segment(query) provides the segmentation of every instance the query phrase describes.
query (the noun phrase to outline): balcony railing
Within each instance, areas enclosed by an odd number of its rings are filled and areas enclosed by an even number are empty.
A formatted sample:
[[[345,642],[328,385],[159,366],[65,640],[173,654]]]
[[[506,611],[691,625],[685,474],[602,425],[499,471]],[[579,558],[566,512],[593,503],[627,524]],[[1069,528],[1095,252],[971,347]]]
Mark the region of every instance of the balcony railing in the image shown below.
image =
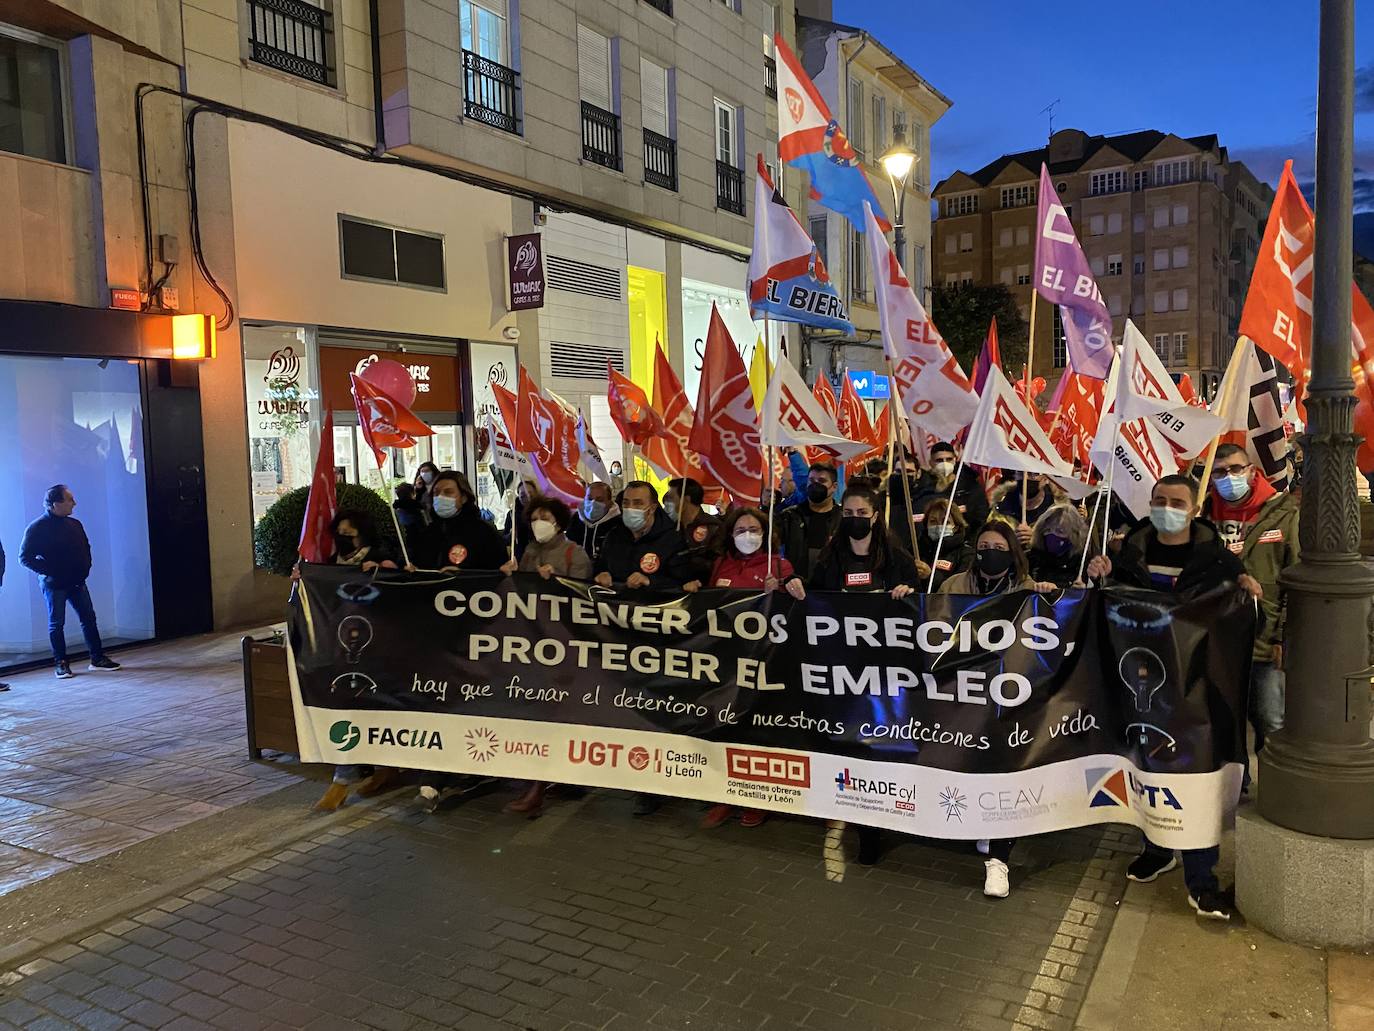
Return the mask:
[[[764,60],[764,87],[766,95],[772,99],[777,99],[777,68],[775,56],[765,55]]]
[[[738,215],[745,214],[744,187],[744,172],[724,161],[716,160],[717,186],[717,207]]]
[[[333,53],[333,15],[329,10],[298,0],[248,0],[250,59],[255,62],[318,84],[329,86],[335,85]]]
[[[520,130],[518,95],[520,88],[520,73],[480,55],[463,49],[462,56],[465,83],[464,116],[517,135]]]
[[[678,185],[676,141],[646,128],[644,132],[644,143],[643,158],[645,182],[672,191],[677,191]]]
[[[672,0],[644,0],[648,5],[668,16],[672,18],[673,10]]]
[[[619,116],[583,100],[581,104],[582,142],[583,159],[616,170],[621,170],[621,129]]]

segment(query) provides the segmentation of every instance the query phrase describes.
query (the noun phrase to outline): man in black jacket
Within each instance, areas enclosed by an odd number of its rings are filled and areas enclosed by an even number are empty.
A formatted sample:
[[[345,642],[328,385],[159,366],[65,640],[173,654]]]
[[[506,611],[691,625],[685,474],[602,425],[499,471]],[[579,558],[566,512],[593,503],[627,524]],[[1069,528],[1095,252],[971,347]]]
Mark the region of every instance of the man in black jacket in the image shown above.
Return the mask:
[[[919,517],[932,500],[948,498],[953,487],[955,504],[964,518],[971,536],[986,520],[990,507],[987,495],[977,473],[966,465],[962,471],[956,487],[953,479],[958,469],[957,459],[953,446],[947,442],[937,442],[930,447],[930,469],[920,477],[913,490],[912,513]],[[895,507],[900,490],[891,492]],[[895,517],[890,524],[896,526]]]
[[[630,481],[623,492],[620,522],[611,528],[594,563],[596,582],[607,588],[618,583],[630,588],[657,587],[679,587],[692,577],[685,544],[675,525],[662,509],[652,485],[645,481]]]
[[[809,581],[819,555],[839,528],[842,512],[834,497],[839,475],[834,466],[826,463],[813,463],[809,468],[805,488],[806,502],[787,509],[778,519],[778,531],[784,555],[793,566],[794,573],[804,581]]]
[[[1228,549],[1214,526],[1197,518],[1198,483],[1189,476],[1177,474],[1165,476],[1157,482],[1151,494],[1149,519],[1137,524],[1127,535],[1115,561],[1099,554],[1088,563],[1088,574],[1094,578],[1109,575],[1118,583],[1170,593],[1195,590],[1204,592],[1232,580],[1256,599],[1262,598],[1262,586],[1247,574],[1239,558]],[[1219,851],[1217,847],[1183,850],[1184,877],[1191,907],[1202,917],[1229,920],[1233,909],[1228,897],[1220,893],[1215,871]],[[1128,866],[1128,879],[1148,884],[1178,864],[1174,852],[1145,839],[1142,853]]]
[[[121,666],[105,655],[97,626],[96,616],[86,583],[92,564],[90,544],[82,524],[71,516],[76,501],[66,485],[58,484],[50,488],[45,496],[46,513],[27,527],[21,546],[20,561],[27,568],[39,575],[48,611],[50,644],[54,653],[56,678],[67,679],[73,675],[67,658],[64,628],[67,603],[71,604],[79,617],[89,654],[89,670],[94,671],[118,670]]]

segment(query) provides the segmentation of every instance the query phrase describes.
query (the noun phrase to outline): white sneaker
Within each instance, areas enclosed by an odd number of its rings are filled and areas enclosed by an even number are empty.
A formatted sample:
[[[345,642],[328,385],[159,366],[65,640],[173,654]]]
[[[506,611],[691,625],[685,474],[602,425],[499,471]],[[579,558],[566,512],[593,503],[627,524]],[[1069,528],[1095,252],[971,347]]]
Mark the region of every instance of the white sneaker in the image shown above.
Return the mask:
[[[984,896],[996,898],[1007,898],[1010,889],[1007,864],[997,859],[988,859],[985,863],[985,873]]]
[[[988,855],[990,851],[990,839],[979,839],[976,843],[976,849],[979,854]]]
[[[426,785],[418,789],[419,798],[427,802],[435,802],[439,797],[440,792],[436,788]]]

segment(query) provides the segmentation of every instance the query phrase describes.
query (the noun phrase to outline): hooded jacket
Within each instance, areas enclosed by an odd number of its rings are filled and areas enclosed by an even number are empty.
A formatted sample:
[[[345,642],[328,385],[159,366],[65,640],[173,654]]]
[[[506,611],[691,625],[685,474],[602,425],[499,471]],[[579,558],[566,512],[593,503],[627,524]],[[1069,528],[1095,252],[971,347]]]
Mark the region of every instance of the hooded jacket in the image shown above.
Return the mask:
[[[1174,591],[1181,592],[1194,589],[1207,590],[1236,579],[1246,571],[1239,558],[1226,547],[1214,525],[1204,519],[1195,518],[1191,526],[1192,553],[1176,580]],[[1125,585],[1157,590],[1151,579],[1147,566],[1146,555],[1149,542],[1157,537],[1157,532],[1148,518],[1137,523],[1126,535],[1119,553],[1113,560],[1112,580]]]
[[[970,531],[976,531],[986,520],[990,510],[989,500],[977,473],[965,465],[954,491],[954,499],[965,519]],[[937,479],[933,471],[926,471],[916,483],[912,498],[913,518],[922,516],[927,506],[936,499],[948,497],[949,486],[942,490],[937,489]],[[898,481],[896,492],[893,497],[894,506],[901,491]]]
[[[685,544],[675,525],[659,507],[653,510],[653,519],[642,536],[637,539],[619,518],[609,530],[594,563],[594,574],[609,573],[614,583],[623,584],[632,573],[639,572],[648,578],[653,587],[679,587],[692,578]]]
[[[1262,477],[1256,475],[1251,495],[1239,505],[1229,504],[1215,494],[1209,496],[1208,512],[1215,514],[1224,527],[1236,535],[1228,543],[1229,551],[1239,556],[1246,572],[1261,584],[1263,595],[1260,604],[1265,618],[1257,634],[1253,659],[1257,662],[1273,662],[1273,647],[1283,642],[1287,598],[1278,579],[1282,570],[1299,562],[1300,550],[1298,537],[1299,509],[1298,499],[1290,493],[1279,493]]]
[[[590,559],[595,561],[612,527],[619,523],[620,507],[612,502],[603,516],[597,521],[588,521],[581,509],[574,512],[566,532],[567,538],[585,551]]]

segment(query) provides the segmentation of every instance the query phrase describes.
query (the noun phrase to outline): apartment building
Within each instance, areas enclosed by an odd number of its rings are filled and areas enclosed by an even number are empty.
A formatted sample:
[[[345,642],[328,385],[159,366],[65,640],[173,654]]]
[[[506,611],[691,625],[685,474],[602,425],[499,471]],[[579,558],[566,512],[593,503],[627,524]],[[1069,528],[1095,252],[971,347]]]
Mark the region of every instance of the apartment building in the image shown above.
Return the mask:
[[[1235,344],[1243,295],[1256,257],[1274,191],[1228,154],[1215,135],[1184,138],[1153,130],[1113,136],[1091,136],[1075,128],[1057,131],[1043,148],[1002,156],[974,172],[955,172],[936,187],[934,276],[943,285],[1003,283],[1014,291],[1029,318],[1040,167],[1046,163],[1060,201],[1068,212],[1113,318],[1117,340],[1130,316],[1175,377],[1190,376],[1201,395],[1212,397]],[[1036,304],[1034,372],[1054,384],[1068,361],[1058,311],[1048,304]]]
[[[889,219],[896,223],[898,206],[902,208],[905,248],[899,259],[923,302],[929,304],[931,219],[930,214],[930,129],[953,103],[868,31],[800,13],[797,19],[798,56],[845,131]],[[836,282],[842,285],[856,333],[851,341],[827,341],[824,368],[834,376],[843,368],[882,370],[879,318],[874,302],[873,274],[864,234],[856,231],[844,217],[813,204],[809,209],[808,226]],[[878,160],[899,132],[918,157],[898,203],[891,181]]]

